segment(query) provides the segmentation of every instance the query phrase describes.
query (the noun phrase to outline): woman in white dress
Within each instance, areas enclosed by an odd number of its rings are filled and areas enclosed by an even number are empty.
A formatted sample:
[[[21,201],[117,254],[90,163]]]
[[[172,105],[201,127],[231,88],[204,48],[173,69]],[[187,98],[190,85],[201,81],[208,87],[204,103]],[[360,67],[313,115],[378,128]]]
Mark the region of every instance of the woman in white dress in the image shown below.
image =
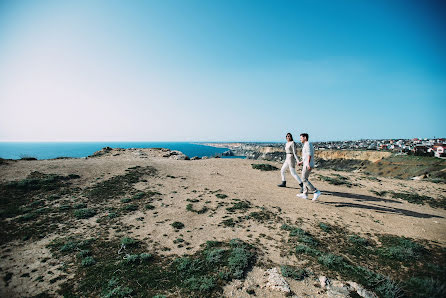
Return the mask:
[[[298,181],[302,189],[303,185],[302,181],[298,175],[297,174],[295,168],[297,161],[299,160],[296,154],[296,146],[291,133],[287,133],[286,136],[287,144],[286,142],[285,148],[286,154],[286,158],[281,170],[282,183],[277,186],[282,187],[286,187],[286,182],[285,173],[288,167],[290,168],[291,175]]]

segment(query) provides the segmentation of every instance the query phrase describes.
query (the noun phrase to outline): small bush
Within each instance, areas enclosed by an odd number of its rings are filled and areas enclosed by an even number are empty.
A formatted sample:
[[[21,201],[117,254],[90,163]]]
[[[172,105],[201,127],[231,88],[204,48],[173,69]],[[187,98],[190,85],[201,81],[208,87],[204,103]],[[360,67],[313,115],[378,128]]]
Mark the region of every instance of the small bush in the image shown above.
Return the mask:
[[[236,203],[231,207],[225,209],[228,210],[226,211],[233,212],[237,210],[245,210],[251,208],[251,206],[250,202],[246,201],[241,201]]]
[[[79,209],[86,208],[87,206],[87,204],[83,203],[77,203],[79,204],[75,204],[74,207],[75,209]]]
[[[144,198],[145,194],[144,192],[139,192],[135,194],[135,196],[134,194],[132,198],[136,200],[138,200]]]
[[[297,280],[302,280],[309,275],[307,273],[306,271],[302,269],[298,269],[296,270],[292,267],[290,266],[285,265],[281,266],[281,274],[285,277],[291,278]]]
[[[197,291],[203,293],[209,292],[214,288],[216,287],[216,281],[214,277],[202,276],[200,277],[192,277],[186,280],[184,283],[187,289],[191,291]]]
[[[138,206],[134,204],[130,204],[128,205],[124,207],[123,206],[123,210],[130,211],[134,211],[138,210]]]
[[[227,195],[223,194],[216,194],[215,196],[220,199],[224,199],[228,197]]]
[[[131,255],[132,254],[127,254],[129,255],[126,255],[123,261],[124,263],[128,264],[132,264],[137,262],[138,260],[139,262],[139,255],[135,254]]]
[[[278,168],[269,164],[251,164],[251,165],[253,169],[257,169],[263,171],[272,171],[279,170]]]
[[[330,269],[336,269],[342,266],[344,262],[344,261],[343,257],[329,253],[323,255],[318,258],[318,262]]]
[[[91,253],[91,251],[89,250],[80,250],[82,251],[78,252],[77,257],[79,258],[83,258],[90,255]]]
[[[228,259],[228,265],[233,278],[240,279],[244,276],[245,271],[249,268],[250,264],[250,260],[252,256],[250,252],[246,249],[243,247],[236,247],[232,249]]]
[[[146,204],[145,207],[145,209],[150,210],[156,209],[155,208],[155,206],[150,204]]]
[[[356,235],[351,235],[353,236],[349,236],[348,240],[352,243],[359,246],[367,246],[369,245],[369,241],[366,239]]]
[[[226,219],[221,222],[224,225],[228,227],[234,227],[235,225],[235,223],[233,219],[231,218],[227,219]]]
[[[153,258],[153,255],[149,253],[141,253],[139,256],[139,257],[141,261],[142,262],[147,261]]]
[[[321,222],[320,221],[319,226],[323,231],[328,233],[329,232],[331,231],[331,226],[327,224]]]
[[[182,229],[186,226],[181,222],[176,221],[170,225],[176,229]]]
[[[439,280],[427,277],[420,278],[418,277],[411,277],[405,284],[406,291],[412,294],[407,296],[428,297],[446,297],[446,284]]]
[[[131,199],[129,198],[124,198],[119,201],[122,203],[126,203],[131,202]]]
[[[92,217],[96,215],[96,211],[94,209],[88,208],[84,208],[76,210],[75,210],[74,214],[77,219],[84,219]]]
[[[306,245],[301,244],[297,246],[296,246],[295,250],[296,254],[302,254],[302,253],[314,256],[318,256],[321,255],[321,252],[318,250],[310,247]]]
[[[121,245],[125,246],[126,247],[133,247],[138,245],[139,241],[129,237],[125,237],[121,239]]]
[[[214,250],[207,251],[206,254],[206,261],[209,263],[214,264],[218,264],[222,261],[225,254],[226,250],[222,249],[212,249]]]
[[[96,262],[93,257],[89,256],[88,256],[84,258],[81,263],[82,265],[82,266],[86,267],[91,266],[95,264],[96,264]]]
[[[393,236],[387,235],[380,238],[384,246],[379,249],[379,254],[384,257],[398,260],[402,261],[414,259],[418,259],[425,253],[425,249],[422,245],[412,241],[412,240],[402,237]]]

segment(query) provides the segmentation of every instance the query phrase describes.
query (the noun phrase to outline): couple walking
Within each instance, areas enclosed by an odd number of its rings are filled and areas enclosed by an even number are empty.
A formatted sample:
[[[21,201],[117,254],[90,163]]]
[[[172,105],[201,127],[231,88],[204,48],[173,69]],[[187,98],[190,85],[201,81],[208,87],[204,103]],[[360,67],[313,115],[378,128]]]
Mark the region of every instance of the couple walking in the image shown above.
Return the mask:
[[[321,192],[314,187],[308,179],[312,169],[314,168],[314,149],[312,144],[307,141],[309,137],[307,133],[303,133],[300,135],[300,139],[303,145],[302,148],[302,160],[296,164],[303,165],[302,172],[302,180],[297,174],[295,168],[296,162],[299,160],[296,154],[295,142],[293,140],[291,133],[287,133],[286,137],[287,141],[285,147],[286,155],[286,159],[282,167],[281,172],[282,180],[282,184],[278,185],[280,187],[286,187],[285,171],[289,166],[291,174],[299,183],[302,189],[302,193],[297,194],[296,196],[304,199],[308,199],[308,191],[315,193],[312,201],[316,201],[321,194]]]

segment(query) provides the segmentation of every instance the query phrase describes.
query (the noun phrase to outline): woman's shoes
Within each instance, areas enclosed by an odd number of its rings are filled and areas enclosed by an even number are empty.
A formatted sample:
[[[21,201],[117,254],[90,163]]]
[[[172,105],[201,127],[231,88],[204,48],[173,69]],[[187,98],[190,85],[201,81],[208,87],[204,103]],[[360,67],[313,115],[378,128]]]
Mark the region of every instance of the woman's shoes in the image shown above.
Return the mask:
[[[282,181],[282,183],[277,186],[279,187],[286,187],[286,181]]]

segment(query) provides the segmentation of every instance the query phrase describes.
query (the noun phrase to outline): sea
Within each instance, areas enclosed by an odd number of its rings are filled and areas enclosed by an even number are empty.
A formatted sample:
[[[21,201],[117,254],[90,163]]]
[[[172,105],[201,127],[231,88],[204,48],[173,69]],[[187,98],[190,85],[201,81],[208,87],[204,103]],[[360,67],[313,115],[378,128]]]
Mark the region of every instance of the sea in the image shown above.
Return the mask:
[[[51,159],[61,157],[65,157],[80,158],[89,156],[105,147],[118,148],[164,148],[181,151],[186,155],[190,157],[196,156],[201,157],[207,156],[208,157],[219,156],[228,158],[220,155],[230,149],[226,148],[219,148],[203,145],[197,143],[179,142],[0,142],[0,158],[7,159],[17,159],[33,157],[39,159]],[[237,158],[244,158],[242,157],[234,157]]]

